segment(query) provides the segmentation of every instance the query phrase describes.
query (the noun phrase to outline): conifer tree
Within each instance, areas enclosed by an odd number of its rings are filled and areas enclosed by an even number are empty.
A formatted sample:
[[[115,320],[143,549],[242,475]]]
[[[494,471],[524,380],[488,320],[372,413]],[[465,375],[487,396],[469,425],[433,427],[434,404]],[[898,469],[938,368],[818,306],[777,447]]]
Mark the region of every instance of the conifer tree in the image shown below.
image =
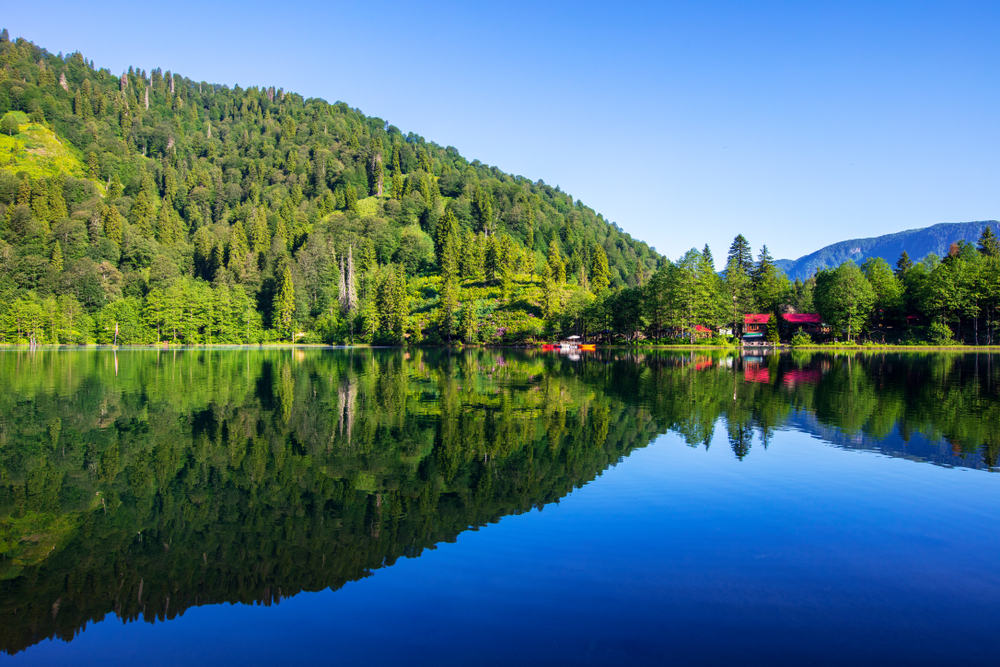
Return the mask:
[[[19,184],[16,204],[21,205],[30,206],[31,202],[31,196],[32,190],[30,180],[27,178],[22,178]]]
[[[452,280],[443,284],[440,296],[440,305],[438,313],[439,319],[438,324],[441,331],[447,339],[450,345],[455,328],[455,311],[458,306],[457,287]]]
[[[991,257],[1000,257],[1000,241],[994,233],[991,227],[988,225],[984,227],[979,240],[978,247],[981,254]]]
[[[454,238],[458,232],[458,222],[452,207],[449,205],[442,216],[438,221],[435,231],[435,250],[440,264],[442,258],[442,253],[446,244]]]
[[[116,172],[112,177],[108,193],[109,200],[114,201],[123,196],[124,192],[124,189],[120,179]]]
[[[897,261],[896,266],[895,273],[898,278],[904,277],[909,270],[913,267],[913,263],[910,258],[907,252],[904,250]]]
[[[249,247],[247,238],[241,221],[237,221],[233,226],[230,231],[229,259],[228,268],[235,273],[241,272],[245,259],[249,252]]]
[[[154,211],[153,204],[147,191],[141,190],[134,202],[129,212],[130,222],[137,227],[142,235],[148,238],[152,238],[153,234],[152,224],[151,224]]]
[[[501,238],[499,244],[499,258],[501,289],[501,297],[503,301],[509,303],[514,282],[515,271],[516,265],[514,255],[514,249],[510,237],[505,234]]]
[[[294,287],[291,269],[286,265],[282,274],[276,294],[273,309],[275,320],[275,327],[283,337],[292,341],[294,336],[293,321],[295,306]]]
[[[551,276],[560,285],[565,283],[566,277],[566,267],[559,249],[554,239],[549,244],[547,260],[547,274]]]
[[[266,209],[259,207],[254,210],[251,221],[250,237],[251,251],[256,254],[263,254],[270,248],[271,240],[266,214]]]
[[[63,255],[60,243],[58,241],[54,243],[50,262],[50,266],[57,272],[62,272],[64,264]]]
[[[348,300],[346,284],[345,267],[344,257],[341,254],[338,287],[338,300],[341,313],[346,314],[348,311]]]
[[[48,198],[48,190],[44,183],[40,181],[34,184],[32,188],[31,210],[34,217],[40,222],[47,223],[51,220],[51,213]]]
[[[742,272],[746,275],[750,274],[753,268],[753,259],[751,246],[743,235],[739,234],[735,238],[730,247],[727,257],[727,267],[731,265]]]
[[[487,281],[495,282],[497,278],[497,274],[500,268],[500,253],[497,238],[494,234],[486,238],[484,265]]]
[[[752,287],[757,308],[762,312],[768,312],[774,310],[783,296],[779,291],[779,273],[769,253],[766,245],[763,245],[751,275]]]
[[[461,320],[461,326],[462,337],[466,345],[476,344],[476,316],[474,302],[470,300],[465,302],[462,308],[460,322]]]
[[[105,235],[108,239],[117,244],[121,244],[124,225],[124,219],[114,205],[104,207],[102,218]]]
[[[381,139],[373,140],[371,157],[369,166],[370,172],[370,194],[377,196],[382,196],[384,187],[384,173],[382,153],[383,149]]]

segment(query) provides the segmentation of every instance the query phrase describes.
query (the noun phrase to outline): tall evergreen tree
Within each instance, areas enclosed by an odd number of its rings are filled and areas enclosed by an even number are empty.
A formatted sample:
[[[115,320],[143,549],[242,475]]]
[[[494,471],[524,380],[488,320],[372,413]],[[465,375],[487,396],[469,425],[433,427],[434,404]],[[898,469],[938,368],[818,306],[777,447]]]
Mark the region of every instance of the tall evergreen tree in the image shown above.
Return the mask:
[[[273,306],[273,310],[275,321],[275,328],[284,339],[294,341],[294,327],[295,299],[292,273],[289,267],[285,266],[280,279]]]
[[[978,249],[983,255],[991,257],[1000,257],[1000,241],[994,233],[991,227],[988,224],[982,231],[978,244]]]
[[[590,283],[595,294],[600,294],[610,286],[610,273],[607,256],[603,247],[599,244],[595,243],[591,252]]]
[[[910,258],[907,251],[903,250],[897,261],[895,271],[896,277],[903,278],[909,270],[913,267],[913,263]]]

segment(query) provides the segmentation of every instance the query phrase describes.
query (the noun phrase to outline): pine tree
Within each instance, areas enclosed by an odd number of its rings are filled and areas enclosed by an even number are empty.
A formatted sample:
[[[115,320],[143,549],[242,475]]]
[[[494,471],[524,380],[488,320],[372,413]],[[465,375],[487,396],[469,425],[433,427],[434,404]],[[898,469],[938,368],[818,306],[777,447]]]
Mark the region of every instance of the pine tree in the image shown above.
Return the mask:
[[[293,319],[295,311],[295,301],[293,280],[291,270],[288,266],[285,266],[276,294],[273,309],[275,321],[275,328],[281,336],[291,341],[294,336]]]
[[[357,281],[353,256],[353,246],[349,246],[348,251],[347,273],[346,278],[348,313],[352,315],[357,311],[358,305]]]
[[[61,272],[63,269],[64,263],[62,250],[60,242],[55,242],[53,248],[50,262],[50,266],[57,272]]]
[[[465,302],[462,308],[460,322],[462,337],[466,345],[473,345],[476,341],[476,315],[474,303],[472,300]]]
[[[259,207],[254,210],[250,224],[250,237],[251,251],[256,254],[261,254],[265,253],[269,250],[271,243],[271,238],[266,215],[266,208]]]
[[[112,206],[106,206],[102,214],[105,235],[108,239],[117,244],[121,244],[124,225],[124,219],[118,211],[116,207]]]
[[[549,243],[546,268],[547,275],[551,276],[559,285],[564,284],[566,277],[566,268],[560,251],[554,239]]]
[[[48,199],[48,190],[43,181],[38,181],[32,188],[31,210],[33,215],[39,222],[46,223],[50,222],[51,218],[51,212]]]
[[[141,190],[134,202],[129,212],[130,222],[139,229],[140,233],[147,238],[152,238],[153,232],[151,223],[154,210],[153,202],[146,190]],[[161,216],[163,211],[163,207],[161,207]]]
[[[382,155],[383,149],[381,139],[376,139],[373,143],[371,157],[369,166],[370,174],[370,194],[377,196],[382,196],[384,187],[384,172]]]
[[[757,308],[762,312],[767,312],[776,309],[782,296],[779,292],[779,273],[769,253],[766,245],[763,245],[751,275],[752,286]]]
[[[731,265],[748,275],[751,273],[754,265],[751,246],[742,234],[738,234],[735,238],[730,247],[727,257],[727,267]]]
[[[50,214],[52,221],[57,221],[69,216],[64,196],[64,176],[60,174],[60,176],[49,179],[48,184],[48,201],[50,210]]]
[[[458,306],[458,302],[457,287],[452,280],[443,284],[440,296],[439,317],[438,324],[442,333],[447,339],[450,345],[455,328],[455,311]]]
[[[514,282],[515,271],[516,265],[514,255],[514,248],[510,237],[505,234],[500,238],[499,249],[499,258],[501,289],[501,298],[505,303],[509,303]]]
[[[767,325],[766,334],[766,341],[776,345],[780,343],[780,316],[776,310],[770,314]]]
[[[112,177],[108,193],[109,200],[113,202],[123,196],[124,192],[124,189],[120,179],[116,172]]]
[[[435,231],[435,250],[439,263],[442,261],[442,253],[446,244],[454,239],[458,232],[458,222],[452,207],[449,205],[442,216],[438,221]]]
[[[984,227],[979,240],[978,247],[981,254],[991,257],[1000,257],[1000,241],[994,233],[991,227],[988,225]]]
[[[230,230],[230,236],[228,268],[235,273],[239,274],[242,270],[246,256],[249,254],[249,247],[247,238],[241,221],[237,221]]]
[[[341,254],[338,287],[338,301],[341,313],[346,314],[348,310],[348,300],[346,284],[345,267],[344,257]]]
[[[156,236],[158,241],[162,244],[168,246],[173,245],[179,241],[179,235],[172,208],[168,202],[164,202],[160,207],[156,223]],[[149,236],[148,224],[144,227],[140,227],[144,234]]]
[[[486,238],[486,243],[484,265],[487,280],[495,283],[500,266],[500,254],[496,236],[493,235]]]
[[[607,256],[603,247],[599,244],[595,243],[592,250],[591,255],[590,283],[595,294],[599,294],[610,287],[610,271]]]
[[[402,199],[405,186],[405,180],[401,173],[394,173],[391,178],[391,189],[392,197],[397,200],[401,200]]]
[[[30,206],[32,190],[30,180],[27,178],[22,178],[19,184],[16,204],[21,205]]]
[[[895,273],[898,278],[901,278],[914,266],[907,252],[904,250],[897,261],[896,266]]]

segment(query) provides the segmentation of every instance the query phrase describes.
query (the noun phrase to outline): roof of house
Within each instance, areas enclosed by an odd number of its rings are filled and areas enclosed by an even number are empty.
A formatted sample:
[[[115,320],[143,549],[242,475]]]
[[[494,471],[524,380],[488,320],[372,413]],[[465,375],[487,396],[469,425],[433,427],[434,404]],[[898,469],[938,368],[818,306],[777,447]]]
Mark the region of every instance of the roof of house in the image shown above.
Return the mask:
[[[811,313],[800,313],[798,314],[786,314],[781,316],[785,321],[791,324],[822,324],[822,319],[819,314]],[[744,324],[765,324],[769,322],[770,318],[770,314],[746,314],[744,317]]]
[[[702,325],[696,325],[695,327],[695,331],[701,333],[710,333],[712,330],[709,328]]]
[[[791,324],[822,324],[822,319],[819,314],[811,313],[800,313],[798,314],[787,314],[783,316],[786,321]]]

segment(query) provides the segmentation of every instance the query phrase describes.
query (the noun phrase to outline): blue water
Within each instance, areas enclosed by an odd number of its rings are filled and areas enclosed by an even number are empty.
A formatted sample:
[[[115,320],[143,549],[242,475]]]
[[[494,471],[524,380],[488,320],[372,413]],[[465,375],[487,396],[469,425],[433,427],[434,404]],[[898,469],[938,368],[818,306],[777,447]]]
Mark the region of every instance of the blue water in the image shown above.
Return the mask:
[[[996,525],[1000,478],[986,470],[934,466],[868,452],[842,450],[796,430],[777,430],[765,450],[755,438],[751,455],[741,461],[732,455],[721,420],[710,449],[691,447],[669,432],[560,501],[462,534],[415,559],[403,559],[335,592],[302,593],[269,607],[224,604],[194,607],[170,622],[124,624],[113,617],[89,626],[74,641],[47,640],[0,663],[21,665],[396,664],[418,665],[831,664],[997,664],[1000,659],[1000,533]]]

